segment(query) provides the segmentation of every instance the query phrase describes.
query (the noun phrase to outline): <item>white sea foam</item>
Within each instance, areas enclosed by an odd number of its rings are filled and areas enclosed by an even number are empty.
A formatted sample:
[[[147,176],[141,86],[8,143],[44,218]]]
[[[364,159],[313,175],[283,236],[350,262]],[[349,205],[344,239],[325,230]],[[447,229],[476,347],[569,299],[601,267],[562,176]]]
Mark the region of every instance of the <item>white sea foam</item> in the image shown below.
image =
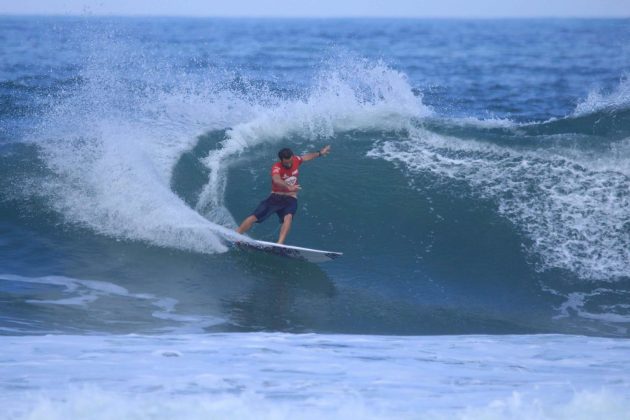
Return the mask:
[[[464,336],[418,337],[248,333],[226,334],[140,336],[0,336],[0,400],[5,418],[55,419],[62,418],[108,419],[113,418],[191,418],[226,417],[242,419],[257,418],[429,418],[522,419],[625,418],[630,407],[630,366],[627,356],[630,346],[627,340],[555,335],[525,336]]]
[[[615,109],[621,107],[627,107],[630,103],[630,79],[627,77],[623,77],[616,88],[609,92],[604,92],[600,90],[591,91],[585,100],[581,101],[576,107],[574,111],[575,116],[587,115],[605,109]]]
[[[492,400],[484,407],[445,410],[419,409],[404,411],[396,410],[396,403],[383,407],[373,407],[368,401],[350,397],[338,400],[331,398],[329,402],[336,404],[333,408],[311,403],[306,407],[293,403],[266,400],[255,394],[238,396],[225,395],[215,396],[180,396],[168,399],[144,395],[129,396],[119,392],[102,390],[98,387],[79,387],[70,390],[64,398],[55,398],[43,393],[30,396],[31,404],[28,410],[12,409],[8,418],[26,418],[30,419],[63,420],[70,418],[95,419],[147,418],[158,419],[198,419],[219,418],[242,419],[319,419],[323,418],[336,419],[360,418],[365,419],[415,419],[419,417],[430,420],[454,419],[461,420],[555,420],[628,419],[625,415],[630,409],[630,402],[622,395],[605,391],[577,392],[567,403],[547,404],[537,398],[526,398],[515,392],[511,396]]]
[[[586,420],[602,418],[613,419],[625,419],[630,411],[630,402],[621,394],[611,393],[603,390],[589,391],[576,392],[572,398],[566,403],[552,405],[546,404],[539,398],[527,398],[516,392],[509,397],[494,400],[485,407],[475,408],[468,408],[455,413],[452,418],[461,419],[498,420],[502,419],[527,420],[545,420],[549,419],[568,420],[574,420],[581,419]],[[445,418],[446,416],[437,414],[427,418]]]
[[[630,198],[626,192],[630,184],[626,173],[616,171],[599,161],[591,165],[587,160],[577,161],[550,150],[527,151],[470,140],[441,136],[422,129],[413,130],[410,139],[384,142],[376,146],[368,155],[403,164],[410,176],[422,172],[432,173],[446,180],[462,181],[471,186],[473,194],[496,202],[498,212],[515,224],[531,241],[530,250],[539,262],[539,269],[559,268],[568,270],[586,279],[609,280],[630,276],[630,237],[627,228],[630,222]]]
[[[494,128],[512,128],[520,125],[507,118],[483,118],[481,119],[473,117],[462,117],[460,118],[452,118],[448,120],[449,123],[463,126],[472,125],[477,127],[493,129]]]

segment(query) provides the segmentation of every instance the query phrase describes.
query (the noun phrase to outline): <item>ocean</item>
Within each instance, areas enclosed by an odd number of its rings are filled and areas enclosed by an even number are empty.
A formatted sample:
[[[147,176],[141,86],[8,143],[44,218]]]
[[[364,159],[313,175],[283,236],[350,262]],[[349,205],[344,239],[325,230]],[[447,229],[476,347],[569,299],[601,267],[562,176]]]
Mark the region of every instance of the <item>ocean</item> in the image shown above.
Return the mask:
[[[0,419],[123,418],[403,418],[630,419],[630,19],[512,19],[508,20],[408,19],[262,19],[122,17],[0,16]],[[319,265],[233,248],[233,229],[270,193],[270,169],[280,148],[290,147],[299,155],[330,144],[332,153],[301,166],[299,206],[287,244],[343,252],[342,259]],[[250,230],[251,237],[274,242],[280,229],[274,217]]]

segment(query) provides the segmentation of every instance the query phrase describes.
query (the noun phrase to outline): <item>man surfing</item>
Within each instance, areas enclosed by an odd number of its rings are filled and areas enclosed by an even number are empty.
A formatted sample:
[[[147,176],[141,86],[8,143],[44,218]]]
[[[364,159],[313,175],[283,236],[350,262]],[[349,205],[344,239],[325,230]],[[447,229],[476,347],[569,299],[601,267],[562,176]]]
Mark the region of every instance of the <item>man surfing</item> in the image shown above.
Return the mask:
[[[302,188],[298,184],[299,166],[303,163],[319,157],[328,155],[330,151],[330,144],[319,151],[305,154],[301,156],[295,156],[290,148],[284,148],[278,152],[279,161],[272,165],[271,172],[272,190],[270,196],[261,202],[251,215],[246,218],[236,230],[238,233],[242,234],[248,231],[254,223],[261,223],[273,213],[277,214],[282,225],[277,243],[284,244],[287,235],[290,229],[293,217],[297,210],[297,191]]]

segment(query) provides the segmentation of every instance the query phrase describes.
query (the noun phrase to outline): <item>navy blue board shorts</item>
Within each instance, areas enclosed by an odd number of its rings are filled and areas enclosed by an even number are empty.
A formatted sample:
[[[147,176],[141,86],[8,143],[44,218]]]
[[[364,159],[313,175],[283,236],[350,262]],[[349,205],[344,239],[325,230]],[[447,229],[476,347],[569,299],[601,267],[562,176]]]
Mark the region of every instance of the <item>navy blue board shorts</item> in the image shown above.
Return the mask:
[[[297,207],[297,199],[290,196],[272,193],[270,196],[261,202],[252,214],[257,218],[257,223],[263,222],[266,219],[272,214],[275,213],[278,215],[280,224],[284,222],[284,217],[288,214],[296,215]]]

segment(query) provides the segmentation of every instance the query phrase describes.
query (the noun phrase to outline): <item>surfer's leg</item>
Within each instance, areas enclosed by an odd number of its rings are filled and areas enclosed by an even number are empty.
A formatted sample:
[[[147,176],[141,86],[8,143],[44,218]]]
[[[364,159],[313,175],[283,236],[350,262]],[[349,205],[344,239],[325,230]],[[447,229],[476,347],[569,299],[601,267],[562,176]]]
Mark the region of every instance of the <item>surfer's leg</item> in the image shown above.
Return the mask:
[[[292,219],[293,215],[291,214],[286,214],[284,217],[282,225],[280,231],[279,238],[277,243],[279,244],[283,244],[290,229],[292,223]]]
[[[238,233],[242,234],[248,231],[252,226],[258,219],[255,215],[251,215],[245,219],[242,223],[236,230]]]
[[[258,223],[262,222],[272,214],[278,210],[278,206],[274,204],[274,195],[272,194],[266,199],[260,202],[260,203],[250,216],[248,216],[236,230],[238,233],[242,234],[246,232],[251,228],[254,223],[258,222]]]

